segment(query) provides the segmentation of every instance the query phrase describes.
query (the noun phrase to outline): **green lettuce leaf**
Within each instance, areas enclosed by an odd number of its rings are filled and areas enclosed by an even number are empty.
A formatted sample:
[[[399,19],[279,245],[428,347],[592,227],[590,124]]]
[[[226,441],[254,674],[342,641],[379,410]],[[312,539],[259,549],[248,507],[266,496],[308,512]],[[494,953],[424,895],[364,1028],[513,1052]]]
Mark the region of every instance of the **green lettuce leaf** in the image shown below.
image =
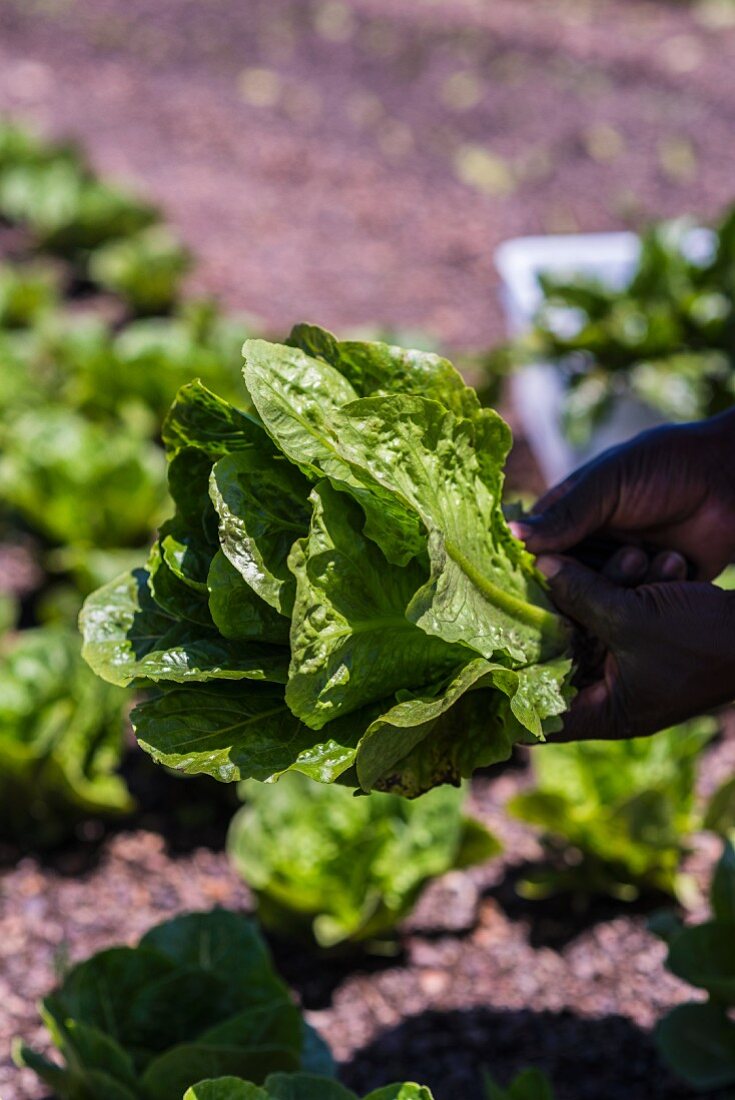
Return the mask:
[[[85,603],[80,616],[80,625],[84,638],[83,655],[94,671],[110,683],[126,686],[136,680],[144,680],[183,683],[193,681],[254,679],[285,683],[287,668],[287,652],[277,647],[241,644],[224,639],[215,629],[209,630],[173,618],[153,600],[145,570],[136,570],[97,590]]]
[[[671,1069],[698,1090],[705,1091],[735,1085],[735,1025],[723,1008],[713,1003],[692,1003],[678,1006],[656,1026],[656,1041],[662,1056]]]
[[[550,1082],[544,1073],[536,1069],[529,1069],[521,1072],[506,1089],[498,1085],[489,1073],[485,1073],[485,1087],[487,1100],[554,1100],[554,1093]]]
[[[277,1073],[269,1076],[262,1089],[235,1077],[226,1077],[201,1081],[186,1093],[183,1100],[358,1100],[357,1095],[336,1082],[317,1076],[301,1073],[291,1074]],[[432,1100],[430,1089],[410,1083],[390,1085],[372,1092],[363,1100]]]
[[[121,1100],[175,1100],[205,1076],[244,1075],[259,1085],[273,1072],[307,1069],[314,1050],[300,1013],[273,967],[267,949],[251,921],[222,909],[206,914],[186,914],[150,930],[136,947],[109,948],[72,968],[43,1006],[43,1017],[63,1064],[49,1063],[23,1044],[15,1048],[17,1062],[35,1070],[63,1100],[108,1096]]]
[[[221,550],[213,556],[207,579],[209,598],[209,611],[212,620],[222,636],[232,640],[259,640],[269,643],[287,646],[289,641],[289,620],[258,596]]]
[[[198,380],[184,386],[180,389],[165,421],[162,434],[167,453],[171,458],[184,449],[194,448],[202,451],[213,460],[226,454],[251,448],[270,450],[270,444],[261,424],[249,413],[236,408],[213,393]]]
[[[698,825],[693,806],[698,756],[717,728],[712,719],[703,718],[647,738],[615,742],[590,742],[540,746],[532,758],[538,786],[515,797],[509,805],[511,813],[542,829],[555,871],[543,891],[570,890],[583,895],[600,892],[629,898],[646,888],[675,893],[678,885],[678,871],[686,839]],[[568,844],[577,853],[574,862],[557,859]]]
[[[141,545],[159,518],[165,496],[163,457],[156,445],[119,423],[111,432],[110,425],[93,423],[70,409],[43,407],[16,417],[0,429],[0,497],[13,507],[42,535],[57,543],[90,545],[100,548]]]
[[[418,687],[429,684],[465,659],[465,651],[424,633],[406,617],[406,608],[426,574],[416,562],[401,568],[389,565],[376,545],[362,535],[363,513],[357,505],[322,481],[309,496],[313,509],[309,536],[295,545],[288,563],[297,581],[291,636],[291,662],[286,698],[291,710],[312,728],[320,729],[332,719],[389,696],[410,680]]]
[[[521,544],[510,538],[485,467],[477,458],[478,432],[484,445],[490,438],[497,451],[487,457],[500,469],[506,457],[502,433],[493,438],[487,421],[460,420],[436,403],[412,396],[362,399],[338,411],[334,419],[342,453],[354,469],[363,470],[417,515],[427,532],[431,576],[416,594],[408,610],[409,617],[427,633],[465,645],[489,659],[501,655],[520,666],[562,653],[566,643],[559,621]],[[387,545],[373,534],[385,553]]]
[[[225,556],[260,597],[283,615],[292,613],[295,585],[286,565],[293,542],[305,533],[309,525],[309,483],[296,468],[281,457],[246,450],[220,459],[213,468],[210,485],[210,494],[219,518],[219,538]]]
[[[332,333],[312,325],[301,324],[294,327],[287,343],[306,352],[310,357],[323,360],[334,368],[348,380],[359,397],[380,396],[403,393],[423,396],[439,402],[458,415],[472,417],[480,408],[480,403],[474,390],[466,385],[460,374],[449,361],[433,353],[417,350],[410,350],[379,342],[353,341],[338,341]]]
[[[314,480],[323,475],[346,485],[366,513],[366,531],[383,544],[383,551],[392,563],[404,565],[423,550],[425,543],[418,521],[392,494],[364,475],[356,476],[342,456],[339,442],[335,437],[331,421],[341,407],[357,397],[357,393],[341,374],[327,364],[310,358],[298,350],[259,341],[247,341],[243,350],[245,360],[244,377],[248,392],[269,433],[286,456]]]
[[[295,717],[287,706],[282,688],[272,685],[242,687],[234,684],[212,684],[211,687],[195,686],[165,691],[138,705],[130,716],[140,744],[156,761],[188,774],[207,774],[223,782],[252,778],[269,780],[290,769],[301,771],[325,782],[333,782],[352,765],[361,728],[353,722],[331,724],[326,737],[316,742],[314,734]]]
[[[269,1100],[268,1092],[250,1083],[234,1077],[222,1077],[215,1079],[204,1080],[187,1090],[182,1100]]]

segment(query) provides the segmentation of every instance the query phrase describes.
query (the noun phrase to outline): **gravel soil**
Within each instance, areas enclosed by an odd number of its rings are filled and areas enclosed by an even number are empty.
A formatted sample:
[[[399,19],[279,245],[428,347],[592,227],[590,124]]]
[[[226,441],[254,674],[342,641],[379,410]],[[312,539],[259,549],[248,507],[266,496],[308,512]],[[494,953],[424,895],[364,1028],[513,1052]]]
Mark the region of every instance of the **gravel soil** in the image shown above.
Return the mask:
[[[481,349],[503,336],[491,251],[504,239],[518,234],[618,228],[688,211],[711,216],[734,197],[735,23],[728,0],[682,3],[647,0],[46,0],[0,0],[0,108],[85,144],[96,166],[155,197],[201,260],[190,285],[279,333],[304,318],[346,331],[371,326],[403,333],[418,331],[452,349]],[[505,820],[501,805],[528,779],[521,765],[474,781],[473,810],[504,837],[508,855],[471,873],[449,876],[427,892],[391,959],[327,959],[275,942],[277,962],[340,1061],[345,1082],[363,1091],[395,1078],[418,1078],[434,1087],[437,1100],[479,1097],[480,1068],[487,1064],[502,1081],[528,1063],[551,1072],[561,1100],[683,1100],[692,1093],[669,1078],[656,1058],[649,1031],[664,1010],[689,994],[663,967],[664,950],[645,928],[647,907],[599,906],[580,916],[564,905],[520,903],[511,885],[519,865],[541,855],[532,833]],[[14,1034],[44,1047],[35,1006],[62,966],[112,943],[133,941],[152,924],[183,910],[223,905],[249,910],[249,893],[229,868],[221,846],[232,805],[223,788],[171,780],[143,759],[132,757],[131,778],[142,807],[136,819],[108,832],[94,824],[70,847],[47,857],[0,851],[0,1094],[4,1100],[36,1100],[44,1094],[32,1075],[15,1070],[7,1053]],[[38,584],[33,547],[20,546],[0,554],[0,586],[22,596]],[[735,733],[731,730],[706,758],[702,787],[710,789],[735,768]],[[517,485],[536,492],[540,483],[521,441],[513,476]],[[703,836],[690,860],[702,882],[717,852]]]

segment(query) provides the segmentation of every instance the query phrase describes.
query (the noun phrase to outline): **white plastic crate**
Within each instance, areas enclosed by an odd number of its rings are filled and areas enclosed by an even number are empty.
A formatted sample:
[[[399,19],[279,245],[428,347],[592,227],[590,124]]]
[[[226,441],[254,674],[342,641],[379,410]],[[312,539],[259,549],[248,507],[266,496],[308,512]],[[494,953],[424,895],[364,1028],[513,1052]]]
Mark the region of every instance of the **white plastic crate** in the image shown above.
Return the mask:
[[[495,252],[495,263],[502,280],[502,299],[510,336],[516,336],[528,330],[543,299],[537,277],[541,274],[552,274],[556,277],[569,278],[581,275],[594,277],[612,289],[623,289],[634,274],[640,252],[640,239],[633,232],[517,238],[504,243]],[[653,409],[631,398],[622,397],[617,400],[610,415],[583,448],[573,447],[562,432],[562,413],[566,386],[561,370],[555,365],[539,363],[520,368],[511,379],[511,393],[521,424],[546,481],[551,485],[604,450],[662,422]],[[712,248],[712,236],[707,230],[695,229],[686,238],[686,250],[692,259],[706,259]]]

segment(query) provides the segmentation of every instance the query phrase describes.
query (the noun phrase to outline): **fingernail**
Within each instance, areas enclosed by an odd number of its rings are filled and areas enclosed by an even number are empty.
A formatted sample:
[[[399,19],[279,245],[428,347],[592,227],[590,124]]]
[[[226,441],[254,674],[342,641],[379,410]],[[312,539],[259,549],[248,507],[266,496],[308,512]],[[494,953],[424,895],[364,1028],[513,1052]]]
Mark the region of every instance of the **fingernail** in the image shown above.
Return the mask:
[[[562,568],[564,563],[562,559],[558,557],[549,555],[543,555],[536,559],[537,569],[548,579],[553,579],[559,573]]]
[[[512,533],[517,539],[524,540],[531,534],[531,528],[528,523],[519,521],[514,521],[509,524],[509,527]]]
[[[633,547],[624,550],[621,554],[619,561],[621,572],[627,575],[633,576],[643,572],[646,568],[648,564],[648,558],[643,550]]]
[[[663,577],[674,578],[678,578],[686,575],[687,569],[685,559],[678,552],[669,552],[660,559],[660,572]]]

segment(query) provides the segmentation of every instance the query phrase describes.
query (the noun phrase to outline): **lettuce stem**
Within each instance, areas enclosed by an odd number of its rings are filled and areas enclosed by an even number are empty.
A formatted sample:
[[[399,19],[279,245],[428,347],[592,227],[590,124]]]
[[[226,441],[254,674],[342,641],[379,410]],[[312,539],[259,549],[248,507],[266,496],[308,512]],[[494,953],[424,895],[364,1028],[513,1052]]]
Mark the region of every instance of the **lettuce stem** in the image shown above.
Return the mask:
[[[563,620],[556,612],[542,607],[513,595],[491,581],[485,576],[450,542],[446,542],[445,546],[448,554],[462,570],[488,601],[514,618],[536,629],[549,641],[558,642],[560,651],[566,648],[566,632]]]

